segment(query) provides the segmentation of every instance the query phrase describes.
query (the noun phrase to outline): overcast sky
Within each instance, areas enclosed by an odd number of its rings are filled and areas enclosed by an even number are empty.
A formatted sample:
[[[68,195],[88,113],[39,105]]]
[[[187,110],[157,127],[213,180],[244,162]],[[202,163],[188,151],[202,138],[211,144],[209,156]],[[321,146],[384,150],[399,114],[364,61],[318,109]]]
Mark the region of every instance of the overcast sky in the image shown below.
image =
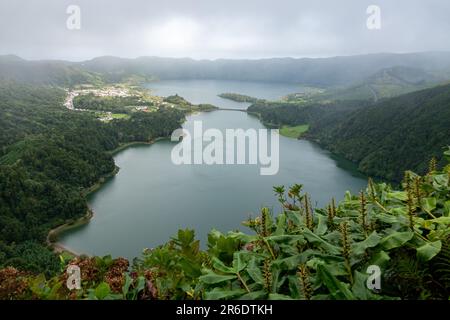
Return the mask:
[[[296,57],[321,57],[386,52],[450,51],[450,0],[308,0],[277,0],[273,1],[259,0],[106,0],[0,0],[0,54],[15,54],[28,59],[55,59],[82,60],[104,55],[112,55],[124,57],[153,56],[190,57],[198,59],[237,58]],[[381,12],[381,30],[369,30],[366,25],[368,5],[379,5]],[[66,12],[68,5],[78,5],[81,10],[81,29],[69,30],[65,24],[69,16]]]

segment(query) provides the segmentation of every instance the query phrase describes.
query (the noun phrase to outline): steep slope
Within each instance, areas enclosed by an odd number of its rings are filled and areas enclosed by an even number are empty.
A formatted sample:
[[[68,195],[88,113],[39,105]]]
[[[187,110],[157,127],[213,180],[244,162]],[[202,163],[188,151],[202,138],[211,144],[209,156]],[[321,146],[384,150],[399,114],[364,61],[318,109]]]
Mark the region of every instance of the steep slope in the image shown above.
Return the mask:
[[[27,61],[15,56],[7,55],[9,56],[0,56],[0,81],[13,81],[19,83],[53,85],[62,85],[67,86],[84,83],[96,83],[101,81],[101,76],[89,71],[83,70],[72,63],[63,61]]]
[[[383,100],[374,105],[359,109],[349,114],[343,119],[336,121],[335,117],[322,117],[311,124],[309,135],[327,148],[359,164],[359,169],[368,175],[379,176],[398,181],[402,178],[402,172],[409,168],[421,173],[425,172],[429,158],[434,156],[441,160],[442,147],[450,145],[450,85],[444,85],[407,94],[394,98]]]
[[[354,84],[349,87],[337,89],[330,89],[323,93],[316,96],[315,99],[319,101],[336,100],[358,100],[371,99],[375,101],[384,98],[388,98],[415,91],[435,86],[450,79],[450,73],[442,71],[431,72],[427,72],[421,69],[403,66],[397,66],[389,68],[382,69],[360,83]]]
[[[167,136],[179,127],[184,118],[184,113],[174,109],[162,109],[157,112],[133,113],[129,119],[116,119],[108,123],[99,122],[93,113],[70,111],[63,106],[66,91],[52,87],[32,86],[21,84],[0,84],[0,266],[14,265],[31,271],[48,272],[59,268],[58,260],[44,246],[47,234],[50,229],[83,216],[87,210],[85,190],[114,172],[116,167],[110,151],[128,142],[153,140],[158,137]]]

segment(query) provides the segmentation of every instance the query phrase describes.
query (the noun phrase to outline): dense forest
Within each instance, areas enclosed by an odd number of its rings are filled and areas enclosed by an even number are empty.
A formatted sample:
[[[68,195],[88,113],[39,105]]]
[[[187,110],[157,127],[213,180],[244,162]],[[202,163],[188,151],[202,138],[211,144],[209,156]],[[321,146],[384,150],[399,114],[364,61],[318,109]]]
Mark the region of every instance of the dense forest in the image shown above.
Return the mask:
[[[284,125],[293,126],[304,124],[310,124],[323,118],[344,119],[353,111],[369,106],[371,102],[362,100],[364,101],[334,101],[326,103],[310,102],[280,102],[260,101],[248,107],[248,112],[258,115],[263,122],[264,123],[269,126],[280,127]]]
[[[316,141],[330,150],[358,164],[361,171],[370,176],[382,177],[389,180],[399,182],[402,178],[402,172],[410,168],[420,173],[426,172],[427,166],[426,156],[434,156],[442,163],[442,148],[450,145],[450,85],[444,85],[407,94],[393,98],[380,100],[376,103],[365,101],[335,101],[327,103],[263,103],[251,105],[248,110],[259,115],[264,122],[273,126],[310,124],[306,137]]]
[[[217,107],[211,104],[201,104],[195,105],[185,99],[177,94],[169,96],[168,96],[163,99],[163,102],[169,104],[170,107],[175,107],[181,110],[190,111],[194,112],[197,111],[206,111],[204,112],[212,111],[218,109]]]
[[[36,87],[11,83],[1,83],[0,88],[0,264],[16,266],[28,270],[52,272],[57,264],[56,257],[42,245],[50,228],[82,216],[87,212],[87,206],[83,190],[93,185],[103,177],[112,173],[116,168],[110,152],[124,143],[136,141],[148,142],[157,137],[166,137],[175,129],[179,127],[184,118],[184,113],[177,110],[161,109],[157,112],[147,113],[133,113],[128,120],[114,120],[108,123],[99,122],[91,113],[71,111],[64,108],[63,104],[66,93],[60,89],[48,87]]]
[[[257,103],[260,99],[246,95],[234,93],[222,93],[218,95],[218,96],[222,98],[227,99],[238,102]]]
[[[363,108],[351,114],[342,121],[324,118],[317,121],[311,126],[309,133],[314,139],[334,152],[338,153],[359,164],[359,169],[368,175],[384,177],[390,180],[398,181],[402,179],[402,171],[411,168],[420,173],[426,172],[427,168],[426,158],[430,156],[437,158],[440,163],[444,162],[441,150],[450,144],[450,86],[446,85],[411,93],[398,97],[382,101],[368,108]]]

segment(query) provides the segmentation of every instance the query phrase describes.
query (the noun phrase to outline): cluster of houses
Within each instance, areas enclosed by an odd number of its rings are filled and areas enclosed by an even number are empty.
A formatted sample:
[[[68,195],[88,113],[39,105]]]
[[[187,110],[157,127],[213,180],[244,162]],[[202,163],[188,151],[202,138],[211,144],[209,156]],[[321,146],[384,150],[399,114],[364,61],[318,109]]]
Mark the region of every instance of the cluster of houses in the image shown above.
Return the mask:
[[[93,88],[89,89],[81,89],[76,91],[80,94],[87,94],[91,93],[99,97],[127,97],[132,95],[129,90],[129,89],[117,87],[104,87],[106,88],[97,89]]]
[[[75,97],[81,95],[92,94],[99,97],[126,97],[133,96],[129,89],[125,88],[111,87],[106,87],[101,89],[93,88],[89,88],[74,90],[69,90],[64,104],[65,107],[71,110],[78,111],[89,111],[91,110],[76,108],[74,106],[73,101]],[[151,98],[151,102],[157,109],[161,106],[172,108],[176,107],[173,104],[166,102],[160,97],[153,96]],[[98,120],[105,122],[111,121],[113,119],[112,112],[104,112],[104,115]],[[138,111],[143,112],[147,112],[151,111],[147,105],[140,105],[138,106],[129,106]]]

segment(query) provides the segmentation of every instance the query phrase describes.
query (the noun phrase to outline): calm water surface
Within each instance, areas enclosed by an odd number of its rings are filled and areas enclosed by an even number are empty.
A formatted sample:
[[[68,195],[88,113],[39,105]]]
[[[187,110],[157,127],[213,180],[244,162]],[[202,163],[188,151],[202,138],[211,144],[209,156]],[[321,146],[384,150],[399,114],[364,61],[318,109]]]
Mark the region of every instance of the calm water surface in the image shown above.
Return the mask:
[[[171,153],[174,143],[167,141],[160,141],[150,146],[146,145],[131,147],[115,156],[116,164],[121,168],[118,174],[90,196],[89,203],[95,213],[94,218],[88,224],[65,233],[59,242],[77,252],[99,255],[109,254],[131,258],[139,255],[143,248],[150,248],[166,242],[181,228],[194,228],[204,247],[209,231],[213,228],[223,231],[238,229],[246,230],[239,224],[251,215],[255,217],[262,206],[268,206],[277,211],[279,207],[271,186],[283,184],[287,186],[296,183],[301,183],[317,205],[323,206],[333,197],[340,199],[346,190],[357,192],[366,185],[366,180],[347,164],[311,142],[280,137],[280,170],[275,176],[260,176],[258,165],[187,165],[177,166],[171,163]],[[167,95],[176,93],[195,103],[211,103],[222,107],[242,109],[249,105],[230,102],[216,96],[223,92],[235,92],[270,99],[277,99],[288,93],[301,91],[301,87],[289,85],[276,84],[220,81],[166,81],[149,85],[157,94]],[[223,130],[230,128],[265,128],[258,119],[243,112],[225,111],[215,111],[189,116],[183,127],[191,129],[195,120],[202,120],[204,128],[217,128]]]

